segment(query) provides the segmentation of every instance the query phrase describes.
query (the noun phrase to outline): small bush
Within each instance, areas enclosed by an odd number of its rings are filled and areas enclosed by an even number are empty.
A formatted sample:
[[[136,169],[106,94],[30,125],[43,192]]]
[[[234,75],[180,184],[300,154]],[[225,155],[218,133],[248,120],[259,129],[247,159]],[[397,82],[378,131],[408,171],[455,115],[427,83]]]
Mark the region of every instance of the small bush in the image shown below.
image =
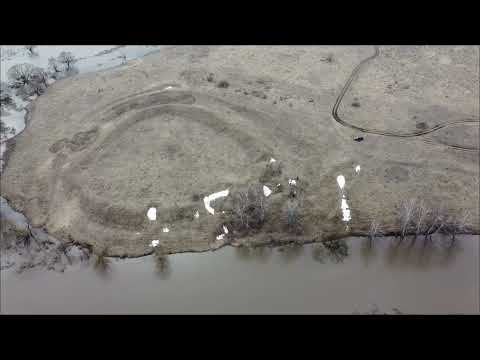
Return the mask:
[[[227,81],[223,80],[221,80],[217,85],[217,87],[222,88],[227,88],[229,87],[229,83]]]
[[[329,63],[332,63],[334,60],[334,55],[332,53],[328,53],[321,61]]]
[[[267,164],[265,169],[261,176],[260,175],[259,181],[262,183],[267,183],[271,182],[274,178],[278,178],[282,173],[282,170],[283,166],[281,162],[277,161],[273,162],[271,162]]]

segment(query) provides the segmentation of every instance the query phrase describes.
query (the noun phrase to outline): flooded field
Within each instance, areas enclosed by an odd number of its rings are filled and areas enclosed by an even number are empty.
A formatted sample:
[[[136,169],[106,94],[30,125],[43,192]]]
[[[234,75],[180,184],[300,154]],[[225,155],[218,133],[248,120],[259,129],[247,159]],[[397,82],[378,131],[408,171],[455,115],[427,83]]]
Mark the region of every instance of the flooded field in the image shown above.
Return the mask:
[[[249,250],[227,247],[215,252],[170,255],[169,274],[161,277],[156,273],[152,257],[112,261],[110,271],[106,276],[98,274],[91,266],[83,265],[69,268],[62,274],[51,271],[34,271],[17,274],[10,270],[1,272],[1,312],[7,314],[193,314],[275,314],[279,313],[296,314],[312,313],[321,314],[387,313],[418,314],[475,314],[479,312],[479,236],[460,237],[454,250],[450,252],[427,250],[423,252],[419,248],[403,249],[396,254],[392,252],[387,240],[375,247],[374,253],[366,254],[364,250],[364,239],[349,238],[349,255],[339,264],[326,258],[322,264],[311,245],[281,252],[277,249]]]

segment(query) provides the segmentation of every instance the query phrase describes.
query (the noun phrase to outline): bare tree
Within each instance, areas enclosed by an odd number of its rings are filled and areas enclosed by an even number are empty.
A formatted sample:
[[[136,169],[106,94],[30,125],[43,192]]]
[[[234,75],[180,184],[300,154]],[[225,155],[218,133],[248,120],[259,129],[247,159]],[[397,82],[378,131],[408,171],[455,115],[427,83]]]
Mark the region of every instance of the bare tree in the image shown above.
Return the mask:
[[[66,71],[69,71],[71,67],[77,60],[73,54],[74,53],[62,51],[64,52],[61,52],[57,59],[58,62],[66,65]]]
[[[48,87],[48,81],[49,77],[47,72],[42,69],[42,68],[37,67],[32,70],[31,79],[32,82],[40,85],[46,88]]]
[[[470,228],[469,223],[470,214],[468,211],[464,211],[461,216],[452,216],[448,218],[441,230],[442,234],[446,234],[451,236],[451,245],[452,247],[456,239],[456,234],[468,233]]]
[[[373,247],[375,239],[378,236],[382,236],[383,234],[380,223],[375,219],[373,219],[370,224],[370,226],[368,236],[368,248],[370,249]]]
[[[432,241],[432,235],[438,232],[442,229],[445,224],[447,217],[444,212],[444,211],[441,207],[437,207],[433,210],[431,210],[429,215],[425,221],[425,225],[424,240],[427,241]]]
[[[11,90],[9,86],[4,82],[2,82],[4,81],[0,82],[0,106],[3,105],[7,105],[12,103],[13,102],[12,97]]]
[[[58,73],[60,73],[62,70],[60,63],[55,58],[51,57],[48,59],[49,69],[49,70],[55,74]]]
[[[414,238],[416,239],[418,235],[424,234],[426,230],[427,220],[429,218],[431,211],[425,203],[425,201],[421,200],[417,205],[415,209],[414,216],[412,220],[414,224]]]
[[[29,53],[30,56],[35,55],[35,51],[33,50],[37,47],[34,45],[26,45],[25,48],[26,49],[30,52]]]
[[[406,236],[411,230],[412,221],[415,211],[416,207],[415,203],[415,199],[410,199],[410,200],[403,202],[400,209],[400,241],[404,240]]]
[[[247,231],[260,228],[263,224],[266,216],[265,205],[263,190],[257,186],[251,186],[245,191],[236,192],[233,197],[233,214],[232,223],[236,230],[243,231]]]
[[[7,72],[7,76],[10,81],[10,86],[16,88],[20,88],[30,83],[32,79],[32,74],[34,67],[33,65],[26,63],[18,64],[11,67]]]
[[[418,236],[420,236],[426,232],[428,224],[428,220],[431,214],[431,210],[426,204],[423,199],[416,202],[414,206],[413,213],[411,217],[411,232],[413,235],[411,241],[409,245],[410,250],[415,244],[417,240]]]

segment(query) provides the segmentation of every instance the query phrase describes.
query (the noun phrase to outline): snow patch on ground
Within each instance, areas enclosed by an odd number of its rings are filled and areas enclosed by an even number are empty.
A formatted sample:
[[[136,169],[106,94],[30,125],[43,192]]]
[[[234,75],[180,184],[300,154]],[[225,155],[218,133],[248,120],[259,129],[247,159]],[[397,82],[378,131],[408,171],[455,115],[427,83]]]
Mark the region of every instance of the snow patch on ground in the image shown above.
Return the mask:
[[[156,212],[157,212],[156,208],[152,208],[154,207],[150,208],[149,209],[147,212],[147,216],[150,221],[155,221],[156,219]]]
[[[268,197],[272,192],[268,187],[264,185],[263,187],[263,191],[265,196]]]
[[[229,192],[229,190],[227,189],[216,193],[214,193],[208,196],[204,197],[204,204],[206,209],[210,214],[214,215],[215,211],[210,205],[211,202],[221,197],[225,197],[228,196]]]

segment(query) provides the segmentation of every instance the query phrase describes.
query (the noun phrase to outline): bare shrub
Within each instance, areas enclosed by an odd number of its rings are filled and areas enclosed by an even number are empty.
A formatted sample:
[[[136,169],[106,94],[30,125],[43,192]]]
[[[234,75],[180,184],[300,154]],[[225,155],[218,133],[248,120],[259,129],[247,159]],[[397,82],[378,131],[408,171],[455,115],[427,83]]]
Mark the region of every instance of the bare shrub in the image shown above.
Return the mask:
[[[217,87],[222,88],[227,88],[229,87],[229,83],[225,80],[222,80],[218,82]]]
[[[234,229],[241,232],[247,232],[251,230],[257,230],[261,228],[265,221],[266,215],[265,203],[263,191],[260,186],[251,186],[245,191],[239,191],[233,195],[233,205],[231,222]]]
[[[333,53],[328,53],[325,57],[320,60],[323,62],[332,63],[334,61],[334,57]]]

